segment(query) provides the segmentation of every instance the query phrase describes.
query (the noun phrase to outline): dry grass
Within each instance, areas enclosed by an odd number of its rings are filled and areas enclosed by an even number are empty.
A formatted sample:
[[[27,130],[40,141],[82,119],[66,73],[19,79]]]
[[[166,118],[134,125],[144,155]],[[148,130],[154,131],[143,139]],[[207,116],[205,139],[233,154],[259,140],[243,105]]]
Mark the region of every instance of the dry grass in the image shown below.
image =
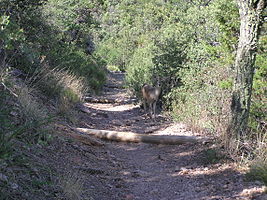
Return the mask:
[[[250,163],[250,171],[248,175],[253,178],[259,180],[263,181],[267,187],[267,130],[263,128],[263,132],[259,132],[256,136],[257,139],[256,140],[254,154],[255,155],[253,160]]]
[[[21,87],[16,90],[20,90],[17,92],[18,96],[17,100],[20,105],[20,111],[22,115],[26,121],[41,121],[47,118],[48,116],[47,110],[44,107],[41,103],[39,103],[37,99],[34,95],[34,90],[25,85]]]
[[[51,136],[51,134],[53,131],[53,126],[51,123],[51,117],[48,110],[45,106],[40,100],[34,89],[27,86],[23,84],[24,85],[16,88],[18,106],[15,106],[15,113],[18,113],[19,118],[18,118],[16,123],[19,123],[23,130],[24,131],[19,131],[18,137],[30,143],[44,142],[46,143]]]
[[[239,138],[234,137],[230,138],[228,138],[229,142],[229,145],[227,151],[230,157],[235,160],[241,165],[239,166],[247,167],[249,170],[247,174],[247,177],[252,180],[257,180],[262,181],[267,187],[267,132],[262,130],[258,130],[257,132],[248,134]]]
[[[65,196],[70,200],[78,200],[82,199],[83,186],[83,182],[84,182],[82,178],[78,174],[71,172],[67,172],[69,173],[64,174],[59,181],[59,184],[62,189]]]
[[[29,122],[38,121],[46,119],[48,115],[47,110],[43,107],[42,103],[39,102],[37,96],[36,97],[34,88],[27,86],[24,82],[19,79],[16,79],[11,76],[10,76],[7,71],[6,73],[2,71],[3,72],[0,72],[1,81],[0,83],[4,86],[4,90],[8,91],[11,96],[17,98],[13,99],[18,103],[13,105],[13,110],[14,112],[18,112],[24,121],[25,124],[25,122]],[[8,86],[5,85],[7,84]]]
[[[249,178],[255,180],[259,180],[263,182],[267,187],[267,144],[266,142],[264,143],[257,143],[258,146],[255,151],[255,157],[250,163],[249,161],[250,169],[247,175],[248,175]],[[266,133],[265,135],[267,135]]]
[[[52,96],[56,96],[63,93],[67,96],[70,95],[69,98],[72,100],[79,100],[83,98],[83,95],[86,88],[84,82],[84,80],[75,75],[69,71],[64,69],[59,69],[57,68],[51,69],[47,66],[43,66],[43,67],[37,70],[33,77],[29,79],[29,83],[30,82],[42,88],[42,89],[46,89],[48,90],[43,91]],[[55,92],[59,92],[60,93],[55,93]]]
[[[67,113],[71,108],[73,104],[82,100],[86,90],[85,81],[81,78],[66,70],[62,69],[50,69],[47,65],[42,68],[38,70],[35,75],[28,81],[36,87],[40,88],[48,97],[56,99],[58,109],[59,113]]]
[[[4,80],[6,80],[7,75],[6,70],[7,69],[1,66],[0,67],[0,82],[4,82]]]

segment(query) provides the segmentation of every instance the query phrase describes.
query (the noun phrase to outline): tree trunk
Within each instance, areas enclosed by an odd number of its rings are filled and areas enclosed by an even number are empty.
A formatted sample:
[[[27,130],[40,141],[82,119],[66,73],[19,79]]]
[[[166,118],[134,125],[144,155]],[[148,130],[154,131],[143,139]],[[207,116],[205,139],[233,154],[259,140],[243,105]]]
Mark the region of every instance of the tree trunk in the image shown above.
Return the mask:
[[[236,71],[231,107],[232,115],[232,119],[229,128],[230,132],[235,136],[239,136],[246,133],[247,127],[250,108],[252,88],[256,54],[257,44],[259,34],[259,30],[261,23],[261,15],[263,10],[266,5],[266,0],[237,0],[239,8],[240,20],[241,20],[239,41],[235,63],[235,67]]]

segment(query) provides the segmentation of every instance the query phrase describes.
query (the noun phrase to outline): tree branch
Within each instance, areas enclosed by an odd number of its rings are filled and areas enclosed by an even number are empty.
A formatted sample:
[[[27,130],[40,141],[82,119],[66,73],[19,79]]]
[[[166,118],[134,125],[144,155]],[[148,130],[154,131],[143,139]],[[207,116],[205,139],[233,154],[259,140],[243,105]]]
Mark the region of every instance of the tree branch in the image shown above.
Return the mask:
[[[4,88],[5,89],[7,90],[13,95],[17,98],[19,96],[15,93],[2,82],[1,83],[1,84]]]
[[[266,0],[256,0],[255,5],[254,3],[256,10],[256,11],[260,11],[260,12],[265,8],[267,4],[266,5]]]

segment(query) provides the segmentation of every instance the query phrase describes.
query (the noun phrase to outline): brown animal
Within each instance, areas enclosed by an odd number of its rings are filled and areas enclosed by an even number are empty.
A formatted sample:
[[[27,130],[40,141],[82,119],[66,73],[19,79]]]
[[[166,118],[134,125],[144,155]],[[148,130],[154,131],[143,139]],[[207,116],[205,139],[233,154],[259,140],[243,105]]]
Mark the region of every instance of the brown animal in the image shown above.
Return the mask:
[[[156,104],[158,100],[159,96],[161,92],[161,88],[159,87],[154,87],[147,84],[144,84],[141,90],[143,98],[143,101],[145,112],[147,111],[147,103],[149,106],[149,113],[151,118],[155,118],[156,110]]]

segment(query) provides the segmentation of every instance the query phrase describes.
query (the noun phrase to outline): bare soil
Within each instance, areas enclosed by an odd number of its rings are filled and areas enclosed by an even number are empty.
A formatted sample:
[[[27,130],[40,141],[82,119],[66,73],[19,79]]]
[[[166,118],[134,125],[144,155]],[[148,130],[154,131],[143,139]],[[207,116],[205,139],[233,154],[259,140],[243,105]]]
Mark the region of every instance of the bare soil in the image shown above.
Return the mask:
[[[23,192],[21,183],[12,178],[11,190],[17,193],[12,199],[44,199],[75,199],[98,200],[214,200],[246,200],[250,199],[267,200],[263,184],[257,181],[247,181],[245,177],[245,171],[232,161],[224,157],[219,145],[211,143],[202,144],[164,145],[102,141],[104,146],[91,146],[67,137],[60,137],[47,146],[33,149],[25,148],[25,155],[36,163],[41,163],[45,168],[31,166],[31,174],[20,174],[30,181],[39,174],[45,174],[58,183],[58,188],[48,186],[30,193]],[[133,98],[129,96],[123,86],[124,73],[111,72],[107,83],[103,89],[103,94],[93,98],[102,99],[108,99],[110,103],[84,103],[86,111],[79,111],[77,127],[123,131],[129,131],[146,134],[185,135],[200,135],[188,130],[184,124],[172,122],[167,116],[158,115],[155,120],[150,119],[143,111]],[[63,135],[71,131],[65,123],[58,125],[58,129]],[[52,174],[48,169],[55,170]],[[9,178],[2,174],[2,178]],[[21,167],[19,172],[23,172]],[[58,173],[54,177],[53,173]]]

